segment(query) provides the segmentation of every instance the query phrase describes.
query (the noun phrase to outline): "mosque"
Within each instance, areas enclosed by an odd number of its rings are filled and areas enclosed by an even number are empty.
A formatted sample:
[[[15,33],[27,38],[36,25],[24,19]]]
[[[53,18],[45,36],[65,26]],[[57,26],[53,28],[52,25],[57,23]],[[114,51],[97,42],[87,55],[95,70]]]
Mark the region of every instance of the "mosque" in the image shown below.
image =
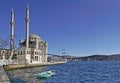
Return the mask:
[[[1,50],[0,48],[0,51],[1,55],[4,51],[5,54],[4,54],[6,58],[6,55],[9,55],[9,59],[13,58],[14,56],[14,59],[20,63],[29,63],[27,64],[36,63],[43,63],[47,62],[47,49],[48,45],[46,41],[45,43],[38,35],[34,33],[30,35],[29,34],[29,22],[30,22],[29,18],[30,20],[29,15],[29,7],[27,4],[26,11],[26,16],[25,20],[26,24],[26,32],[25,41],[22,41],[22,39],[19,40],[19,47],[16,49],[14,49],[14,11],[12,8],[11,17],[10,25],[11,23],[10,34],[10,49],[3,49]]]

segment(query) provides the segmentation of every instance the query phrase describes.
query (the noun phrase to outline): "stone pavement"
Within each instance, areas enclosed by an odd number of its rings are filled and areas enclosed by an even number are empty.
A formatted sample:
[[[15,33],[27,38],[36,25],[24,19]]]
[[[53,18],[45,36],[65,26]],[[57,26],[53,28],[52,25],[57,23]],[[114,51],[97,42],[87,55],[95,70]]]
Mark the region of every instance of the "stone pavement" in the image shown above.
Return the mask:
[[[5,71],[4,70],[3,66],[0,66],[0,83],[10,83],[10,81]]]

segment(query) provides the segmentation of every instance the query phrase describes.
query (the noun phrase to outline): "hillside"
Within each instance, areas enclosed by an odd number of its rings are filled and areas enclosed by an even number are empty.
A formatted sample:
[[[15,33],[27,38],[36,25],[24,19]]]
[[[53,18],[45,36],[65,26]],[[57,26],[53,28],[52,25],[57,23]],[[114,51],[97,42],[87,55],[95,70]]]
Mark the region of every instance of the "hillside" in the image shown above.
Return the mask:
[[[55,61],[53,60],[57,61],[56,60],[58,61],[59,59],[59,61],[63,59],[67,59],[67,61],[120,61],[120,54],[114,54],[112,55],[94,55],[82,57],[71,56],[67,55],[65,56],[53,55],[49,56],[48,58],[49,62],[51,60]]]

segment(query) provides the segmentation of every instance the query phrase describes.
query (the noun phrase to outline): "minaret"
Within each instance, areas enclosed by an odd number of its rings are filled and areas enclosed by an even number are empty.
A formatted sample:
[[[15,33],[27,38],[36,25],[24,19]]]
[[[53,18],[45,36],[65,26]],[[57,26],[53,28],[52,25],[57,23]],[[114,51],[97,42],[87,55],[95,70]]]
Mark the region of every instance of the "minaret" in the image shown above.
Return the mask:
[[[11,14],[11,19],[10,23],[11,27],[10,32],[10,50],[13,51],[14,49],[14,9],[12,9]]]
[[[26,14],[26,19],[25,17],[26,24],[26,48],[30,47],[29,46],[29,21],[30,23],[29,14],[29,7],[27,3]]]

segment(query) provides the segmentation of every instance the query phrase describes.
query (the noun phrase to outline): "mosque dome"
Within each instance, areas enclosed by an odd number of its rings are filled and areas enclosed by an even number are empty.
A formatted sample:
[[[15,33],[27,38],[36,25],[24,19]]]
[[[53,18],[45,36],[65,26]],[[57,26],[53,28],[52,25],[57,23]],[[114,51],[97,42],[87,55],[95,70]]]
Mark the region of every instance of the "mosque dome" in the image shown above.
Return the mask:
[[[31,40],[32,39],[36,39],[43,40],[36,34],[34,33],[29,36]]]

